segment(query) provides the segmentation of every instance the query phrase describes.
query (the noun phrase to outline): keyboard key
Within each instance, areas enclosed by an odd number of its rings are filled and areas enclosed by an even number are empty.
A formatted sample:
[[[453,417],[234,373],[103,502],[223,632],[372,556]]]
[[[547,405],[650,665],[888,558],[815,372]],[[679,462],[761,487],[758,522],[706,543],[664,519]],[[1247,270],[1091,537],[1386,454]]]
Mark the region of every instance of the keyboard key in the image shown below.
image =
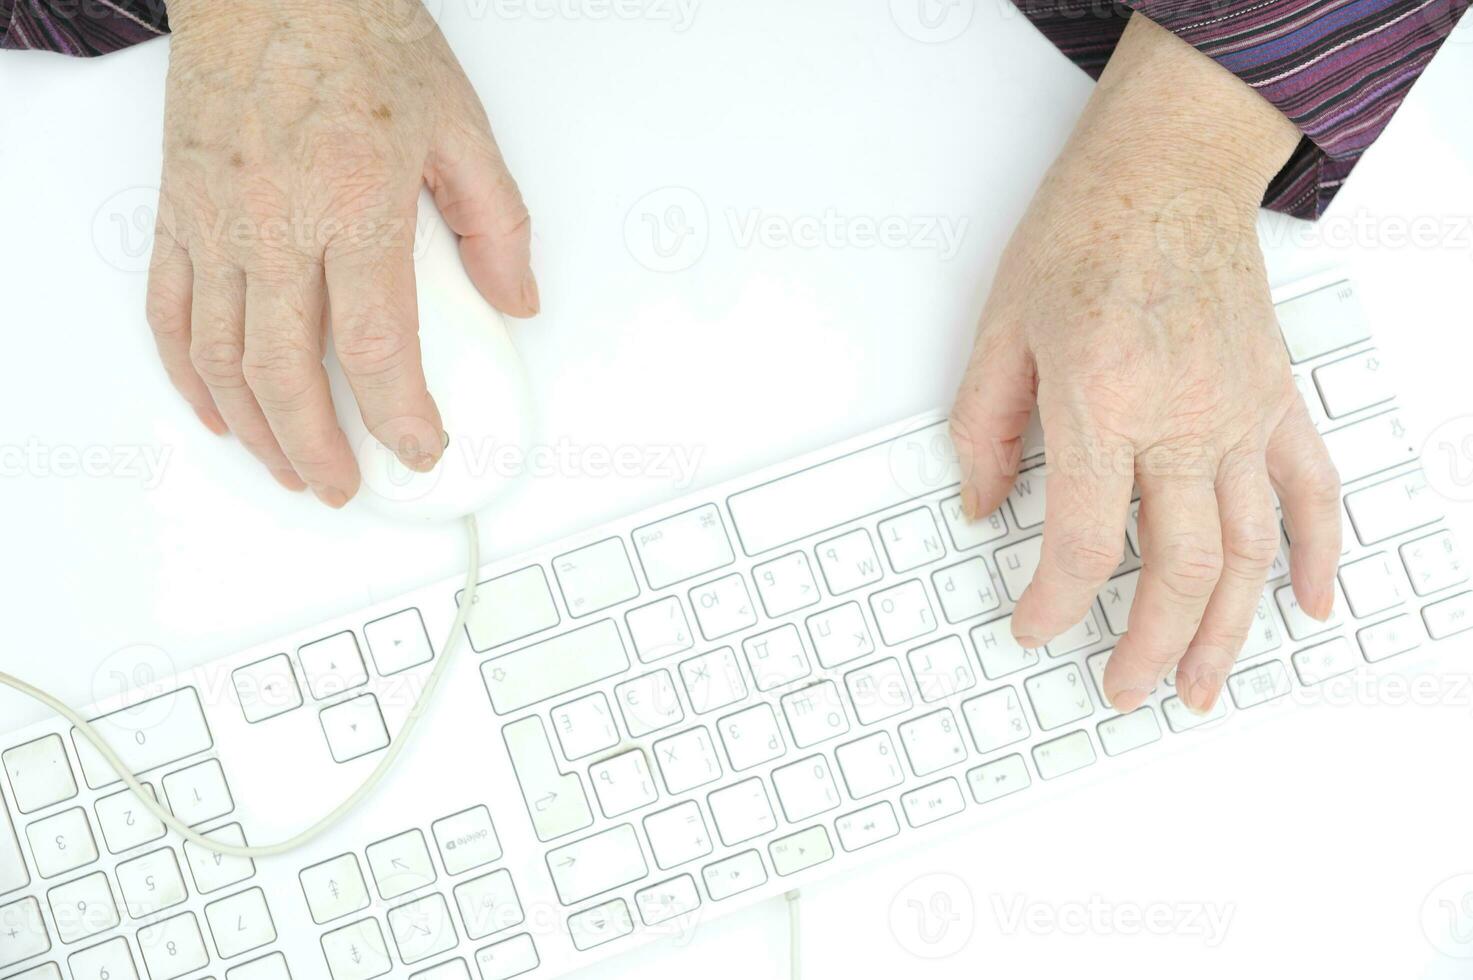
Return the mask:
[[[734,553],[719,510],[714,504],[706,504],[664,520],[638,528],[631,535],[650,587],[660,589],[729,565],[734,561]]]
[[[1442,531],[1401,545],[1399,551],[1413,588],[1418,596],[1427,595],[1468,581],[1467,568],[1461,556],[1456,552],[1451,532]]]
[[[6,980],[64,980],[60,967],[54,962],[48,962],[33,967],[11,976]]]
[[[844,679],[851,703],[861,724],[872,724],[909,711],[913,704],[905,679],[896,658],[887,658],[846,673]]]
[[[29,871],[2,793],[0,795],[0,896],[13,891],[29,883],[30,879]]]
[[[1044,523],[1047,474],[1045,467],[1036,467],[1019,474],[1009,495],[1007,501],[1015,522],[1020,529],[1028,529]]]
[[[708,640],[714,640],[754,625],[758,621],[745,581],[740,574],[733,574],[690,590],[690,599],[703,637]]]
[[[938,624],[929,600],[921,583],[916,579],[869,596],[870,605],[883,641],[886,645],[897,645],[934,631]]]
[[[478,583],[474,606],[466,620],[467,635],[474,650],[482,652],[511,643],[558,625],[560,618],[545,572],[540,565],[533,565]],[[463,592],[457,592],[456,603],[463,601]]]
[[[908,652],[907,659],[919,693],[925,702],[936,702],[976,686],[977,676],[961,639],[956,636],[950,636],[916,648]]]
[[[191,827],[229,814],[236,808],[219,761],[212,759],[164,776],[162,783],[168,804],[175,817]]]
[[[71,799],[77,795],[77,786],[61,736],[51,734],[7,750],[3,754],[3,765],[9,778],[15,804],[20,813],[28,814]]]
[[[205,849],[186,841],[183,846],[186,863],[189,867],[198,893],[209,894],[249,879],[255,874],[254,861],[249,858],[222,855]],[[225,826],[205,834],[207,839],[230,845],[243,846],[247,843],[239,823]]]
[[[720,709],[747,697],[747,686],[733,651],[729,646],[683,661],[680,665],[680,673],[693,711],[700,714]]]
[[[567,924],[574,947],[580,951],[590,949],[630,934],[635,927],[626,900],[614,899],[570,916]]]
[[[1330,620],[1322,622],[1310,616],[1301,609],[1291,587],[1287,585],[1274,590],[1275,599],[1290,635],[1295,640],[1302,640],[1331,630],[1342,622],[1343,614],[1343,600],[1337,592]]]
[[[1033,747],[1032,752],[1035,764],[1040,776],[1046,780],[1068,774],[1093,764],[1096,760],[1095,752],[1086,731],[1079,730]]]
[[[655,602],[629,611],[626,618],[637,656],[645,664],[692,648],[694,640],[679,596],[668,596]]]
[[[654,802],[658,796],[643,751],[636,749],[596,763],[590,769],[590,779],[605,817],[611,818],[633,811]]]
[[[967,781],[973,797],[979,803],[986,803],[1022,790],[1031,785],[1031,779],[1026,765],[1021,755],[1014,754],[970,769],[967,773]]]
[[[699,806],[693,801],[686,801],[677,805],[645,817],[643,823],[656,864],[663,869],[669,869],[704,856],[712,852],[712,842]]]
[[[547,852],[546,859],[559,900],[565,905],[572,905],[598,894],[629,884],[646,876],[648,871],[637,836],[632,826],[624,824]]]
[[[1392,383],[1391,372],[1387,370],[1378,352],[1373,349],[1315,368],[1313,378],[1327,413],[1332,418],[1340,418],[1392,400],[1396,393]]]
[[[52,888],[47,895],[61,943],[74,943],[114,928],[121,922],[111,888],[105,873],[97,872]]]
[[[768,847],[774,870],[779,876],[787,876],[828,861],[833,857],[833,849],[826,829],[820,825],[778,839],[770,843]]]
[[[472,940],[478,940],[523,923],[525,915],[509,871],[501,869],[462,883],[454,888],[454,897],[467,937]]]
[[[1421,641],[1421,630],[1410,615],[1400,615],[1359,630],[1356,635],[1364,657],[1368,662],[1376,662],[1417,648]]]
[[[271,953],[227,970],[225,974],[226,980],[293,980],[283,953]]]
[[[1092,607],[1080,622],[1057,636],[1046,644],[1046,648],[1052,657],[1060,657],[1089,647],[1100,641],[1103,637]]]
[[[434,655],[421,615],[417,609],[410,608],[368,623],[364,628],[366,641],[379,674],[386,677],[430,662]]]
[[[975,648],[984,674],[988,679],[995,680],[1038,664],[1040,658],[1039,649],[1022,648],[1014,638],[1011,628],[1011,615],[974,627],[970,632],[970,637]]]
[[[721,778],[722,770],[709,734],[705,728],[697,728],[655,742],[653,748],[657,762],[669,793],[678,794]]]
[[[1228,678],[1228,687],[1235,705],[1241,709],[1256,706],[1290,693],[1290,682],[1282,661],[1271,660],[1235,673]]]
[[[1322,288],[1276,305],[1275,310],[1291,360],[1299,363],[1368,339],[1370,330],[1350,282],[1346,281]]]
[[[899,833],[898,822],[891,804],[885,800],[838,818],[835,823],[840,842],[846,851],[856,851],[895,836]]]
[[[1110,579],[1100,593],[1100,603],[1105,615],[1107,625],[1111,632],[1118,636],[1127,632],[1129,614],[1132,607],[1141,571],[1137,570]]]
[[[209,962],[209,956],[195,914],[186,912],[159,923],[144,927],[138,934],[138,942],[150,977],[154,980],[171,980],[205,968]]]
[[[901,804],[908,823],[913,827],[921,827],[963,811],[965,805],[959,785],[954,778],[947,778],[901,795]]]
[[[1024,686],[1041,729],[1047,731],[1075,722],[1090,715],[1094,709],[1083,677],[1078,665],[1071,663],[1026,679]]]
[[[1340,566],[1339,576],[1342,589],[1353,614],[1360,619],[1394,607],[1404,602],[1408,594],[1402,569],[1390,556],[1383,553]]]
[[[1396,466],[1417,460],[1419,447],[1409,435],[1407,425],[1399,411],[1391,411],[1323,434],[1322,438],[1340,474],[1342,482],[1347,485]]]
[[[413,965],[452,949],[458,944],[458,937],[444,895],[432,894],[391,910],[387,915],[390,934],[394,940],[401,961],[406,965]]]
[[[640,591],[622,539],[610,538],[552,559],[554,572],[570,613],[575,618],[599,611],[636,597]]]
[[[1465,592],[1424,607],[1422,614],[1429,635],[1436,641],[1473,628],[1473,592]]]
[[[767,873],[760,856],[756,850],[749,850],[706,866],[702,870],[702,877],[709,895],[716,902],[760,886],[767,882]]]
[[[960,496],[955,496],[941,503],[941,511],[955,548],[959,551],[967,550],[1004,537],[1008,529],[1000,509],[974,522],[967,519],[962,509]]]
[[[995,556],[998,569],[1009,597],[1015,602],[1019,599],[1035,574],[1040,561],[1043,536],[1039,535],[998,549]]]
[[[249,723],[258,723],[278,716],[302,706],[303,699],[290,658],[282,653],[234,670],[232,680],[242,712]],[[110,739],[109,746],[117,746]]]
[[[761,780],[754,777],[712,792],[708,797],[708,802],[719,837],[725,846],[732,846],[770,832],[777,826],[768,795]]]
[[[928,508],[922,507],[880,522],[878,528],[879,536],[893,570],[897,573],[903,573],[940,559],[945,552],[935,520]]]
[[[667,670],[661,669],[619,684],[615,689],[615,697],[631,737],[638,738],[677,724],[685,718],[670,674]]]
[[[821,543],[816,548],[819,565],[830,593],[837,596],[879,581],[883,572],[869,532],[863,528],[859,528]]]
[[[371,900],[356,854],[347,853],[309,867],[300,872],[299,877],[313,922],[320,925],[331,922],[367,908]]]
[[[776,618],[818,602],[820,596],[806,552],[793,552],[755,567],[753,573],[761,601],[769,617]]]
[[[51,943],[39,903],[35,898],[29,896],[5,905],[0,905],[0,932],[6,941],[0,944],[0,970],[51,949]]]
[[[942,611],[948,623],[958,623],[997,609],[1002,601],[993,587],[992,578],[983,558],[979,556],[932,572],[932,582],[942,606]]]
[[[1097,727],[1101,745],[1107,755],[1117,756],[1157,741],[1161,736],[1161,729],[1154,712],[1150,706],[1143,706],[1129,713],[1104,720]]]
[[[786,751],[771,704],[759,703],[734,714],[723,717],[717,725],[731,768],[738,772],[778,758]]]
[[[1162,700],[1162,711],[1172,732],[1181,733],[1224,718],[1227,712],[1227,699],[1219,697],[1211,710],[1206,714],[1199,714],[1191,709],[1175,695]]]
[[[346,763],[386,748],[390,743],[390,738],[375,695],[365,694],[325,708],[320,713],[320,721],[333,759],[339,763]]]
[[[437,877],[423,833],[416,828],[368,846],[366,853],[369,867],[381,897],[387,901],[433,883]]]
[[[1239,661],[1250,659],[1279,648],[1284,642],[1268,596],[1265,594],[1259,598],[1253,622],[1250,627],[1245,643],[1238,656]]]
[[[806,748],[849,732],[849,724],[837,685],[831,681],[822,681],[781,698],[782,707],[794,744],[800,748]]]
[[[169,848],[163,848],[118,865],[116,872],[119,887],[129,916],[135,919],[145,918],[187,901],[188,893],[175,852]]]
[[[437,965],[426,970],[411,975],[411,980],[472,980],[468,967],[463,959],[455,959]]]
[[[307,682],[308,689],[314,699],[322,700],[366,684],[369,678],[355,635],[350,631],[343,631],[299,648],[298,653]]]
[[[876,647],[858,603],[849,602],[808,617],[807,628],[818,660],[825,669],[832,668],[873,653]]]
[[[1025,713],[1014,689],[1010,685],[967,700],[962,703],[962,710],[977,751],[983,755],[1027,738],[1031,732]]]
[[[368,980],[388,973],[394,967],[378,920],[367,918],[327,933],[321,937],[321,947],[333,980]]]
[[[485,806],[476,806],[433,822],[431,830],[437,844],[442,862],[448,874],[453,876],[498,861],[502,855],[502,848],[493,825],[489,809]]]
[[[612,747],[618,743],[620,736],[606,696],[603,692],[595,692],[552,709],[552,722],[565,758],[575,760]]]
[[[222,899],[205,906],[205,915],[214,938],[217,951],[221,958],[228,959],[275,942],[277,934],[263,891],[259,888],[253,888],[228,898]]]
[[[1333,677],[1347,673],[1362,663],[1359,655],[1345,637],[1335,637],[1329,641],[1295,652],[1291,658],[1300,683],[1307,686],[1318,684]]]
[[[1434,523],[1444,517],[1437,493],[1430,486],[1423,471],[1418,469],[1345,495],[1345,504],[1357,538],[1365,545],[1372,545],[1422,526]]]
[[[613,620],[603,620],[485,661],[480,666],[494,711],[504,715],[621,673],[628,669],[629,661],[617,626]]]
[[[820,754],[774,769],[771,775],[772,783],[785,817],[790,823],[796,823],[840,806],[841,798],[826,758]]]
[[[91,720],[92,727],[135,775],[182,760],[213,748],[213,743],[196,691],[192,688],[184,688]],[[120,780],[92,745],[74,730],[72,736],[85,781],[92,789],[99,789]]]
[[[37,872],[43,879],[56,877],[96,861],[99,855],[86,812],[77,807],[27,825],[26,832]]]
[[[482,980],[504,980],[530,972],[541,964],[531,935],[524,933],[478,950],[475,957]]]
[[[70,956],[68,960],[69,971],[74,980],[138,980],[137,968],[126,940],[122,937],[116,937]]]
[[[652,926],[697,910],[701,902],[693,878],[687,874],[640,890],[635,893],[635,903],[646,926]]]
[[[807,676],[813,671],[796,626],[786,624],[775,629],[754,635],[744,640],[742,645],[755,685],[759,691],[767,691],[790,684]]]
[[[888,731],[881,731],[837,747],[835,755],[850,796],[857,800],[899,785],[904,781],[904,775]]]
[[[964,760],[966,751],[952,711],[948,709],[942,709],[903,723],[899,726],[898,733],[912,770],[916,776],[923,777]]]

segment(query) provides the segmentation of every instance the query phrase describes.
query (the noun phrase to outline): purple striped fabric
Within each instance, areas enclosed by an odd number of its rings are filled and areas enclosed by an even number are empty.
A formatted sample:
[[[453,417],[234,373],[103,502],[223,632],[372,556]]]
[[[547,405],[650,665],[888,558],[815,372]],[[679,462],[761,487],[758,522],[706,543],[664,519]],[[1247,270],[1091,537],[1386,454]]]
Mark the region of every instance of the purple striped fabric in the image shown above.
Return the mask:
[[[0,0],[0,48],[45,50],[86,57],[104,54],[168,32],[165,0]]]
[[[1250,85],[1291,119],[1306,137],[1267,190],[1264,205],[1302,218],[1316,218],[1323,212],[1368,146],[1377,138],[1439,46],[1452,32],[1471,0],[1119,0],[1014,0],[1018,7],[1053,44],[1097,79],[1134,10],[1184,39]]]

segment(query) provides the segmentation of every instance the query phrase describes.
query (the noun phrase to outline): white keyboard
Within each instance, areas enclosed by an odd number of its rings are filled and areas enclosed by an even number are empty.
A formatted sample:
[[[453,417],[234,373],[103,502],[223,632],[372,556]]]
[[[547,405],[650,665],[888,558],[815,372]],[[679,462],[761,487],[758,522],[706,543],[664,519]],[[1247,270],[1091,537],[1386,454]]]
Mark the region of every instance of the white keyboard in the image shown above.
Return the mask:
[[[384,976],[461,980],[554,976],[903,847],[1042,800],[1236,719],[1269,716],[1391,658],[1439,656],[1444,638],[1473,627],[1467,567],[1458,555],[1348,283],[1324,278],[1279,293],[1279,315],[1299,385],[1344,477],[1346,533],[1337,616],[1325,626],[1297,610],[1281,553],[1228,690],[1210,718],[1187,712],[1168,686],[1126,717],[1109,710],[1100,687],[1103,663],[1124,626],[1140,564],[1132,534],[1125,562],[1084,621],[1040,650],[1013,642],[1008,615],[1037,564],[1046,469],[1030,467],[1000,511],[973,525],[960,518],[955,460],[940,416],[912,420],[488,568],[460,656],[410,749],[367,807],[302,853],[255,863],[180,845],[138,806],[88,745],[54,722],[0,736],[0,980],[369,980]],[[362,781],[407,715],[456,611],[456,581],[440,583],[211,663],[95,708],[102,732],[178,817],[232,843],[275,841],[327,811]]]

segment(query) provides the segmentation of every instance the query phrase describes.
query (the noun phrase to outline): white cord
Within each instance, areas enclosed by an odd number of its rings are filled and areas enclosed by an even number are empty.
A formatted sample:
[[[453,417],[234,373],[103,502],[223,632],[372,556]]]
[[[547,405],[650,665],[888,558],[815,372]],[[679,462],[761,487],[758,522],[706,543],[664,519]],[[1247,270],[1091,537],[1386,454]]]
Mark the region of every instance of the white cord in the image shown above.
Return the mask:
[[[789,974],[790,980],[801,980],[800,931],[800,922],[799,907],[800,891],[795,889],[786,892],[784,896],[788,908],[789,936]]]
[[[71,723],[94,747],[145,807],[167,827],[186,840],[216,854],[253,859],[272,857],[294,851],[326,832],[374,791],[401,754],[418,722],[424,713],[450,662],[475,597],[479,566],[479,532],[474,514],[465,516],[469,561],[461,602],[438,661],[398,733],[373,771],[357,790],[328,814],[307,829],[280,843],[262,846],[232,845],[209,839],[176,819],[137,780],[126,765],[87,720],[55,697],[1,671],[0,683],[34,699]]]

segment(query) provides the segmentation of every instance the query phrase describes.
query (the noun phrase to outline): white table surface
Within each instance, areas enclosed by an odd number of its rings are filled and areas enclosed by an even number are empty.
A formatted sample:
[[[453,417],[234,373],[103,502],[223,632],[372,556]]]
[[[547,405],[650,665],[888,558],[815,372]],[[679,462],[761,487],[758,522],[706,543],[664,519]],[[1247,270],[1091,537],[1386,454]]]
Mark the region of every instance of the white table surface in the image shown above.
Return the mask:
[[[514,330],[530,369],[546,439],[596,463],[599,448],[667,446],[698,455],[697,488],[950,400],[999,249],[1086,97],[1090,83],[1003,1],[956,0],[929,43],[915,39],[913,0],[697,2],[687,24],[665,1],[539,3],[443,0],[438,18],[480,92],[532,210],[544,314]],[[86,63],[37,54],[0,54],[0,447],[29,447],[25,465],[8,449],[0,520],[1,663],[81,703],[114,653],[147,644],[185,667],[459,570],[459,530],[393,527],[358,507],[339,514],[283,492],[234,443],[209,436],[167,385],[143,320],[147,236],[156,184],[167,41]],[[1135,976],[1469,976],[1473,961],[1442,956],[1424,936],[1422,915],[1441,915],[1439,882],[1473,869],[1466,749],[1473,734],[1473,692],[1451,683],[1428,705],[1386,695],[1250,729],[1058,805],[807,890],[802,904],[808,976],[1066,976],[1097,968]],[[1473,23],[1444,48],[1318,229],[1269,216],[1262,222],[1274,281],[1335,264],[1353,274],[1416,418],[1450,435],[1471,411],[1473,246]],[[669,472],[605,477],[567,470],[482,521],[487,551],[500,556],[673,497],[683,489]],[[776,976],[786,963],[785,910],[776,902],[599,966],[589,977]],[[707,240],[695,264],[671,273],[649,269],[641,216],[695,197],[687,213]],[[862,247],[860,221],[898,215],[967,223],[958,249]],[[752,216],[825,218],[849,222],[837,246],[787,246],[742,235]],[[32,705],[2,695],[4,727],[40,717]],[[66,472],[68,453],[87,450],[104,465],[90,476]],[[167,455],[161,480],[130,458],[135,451]],[[1473,507],[1453,512],[1465,542],[1473,542]],[[1225,932],[1208,930],[1209,914],[1227,915]]]

